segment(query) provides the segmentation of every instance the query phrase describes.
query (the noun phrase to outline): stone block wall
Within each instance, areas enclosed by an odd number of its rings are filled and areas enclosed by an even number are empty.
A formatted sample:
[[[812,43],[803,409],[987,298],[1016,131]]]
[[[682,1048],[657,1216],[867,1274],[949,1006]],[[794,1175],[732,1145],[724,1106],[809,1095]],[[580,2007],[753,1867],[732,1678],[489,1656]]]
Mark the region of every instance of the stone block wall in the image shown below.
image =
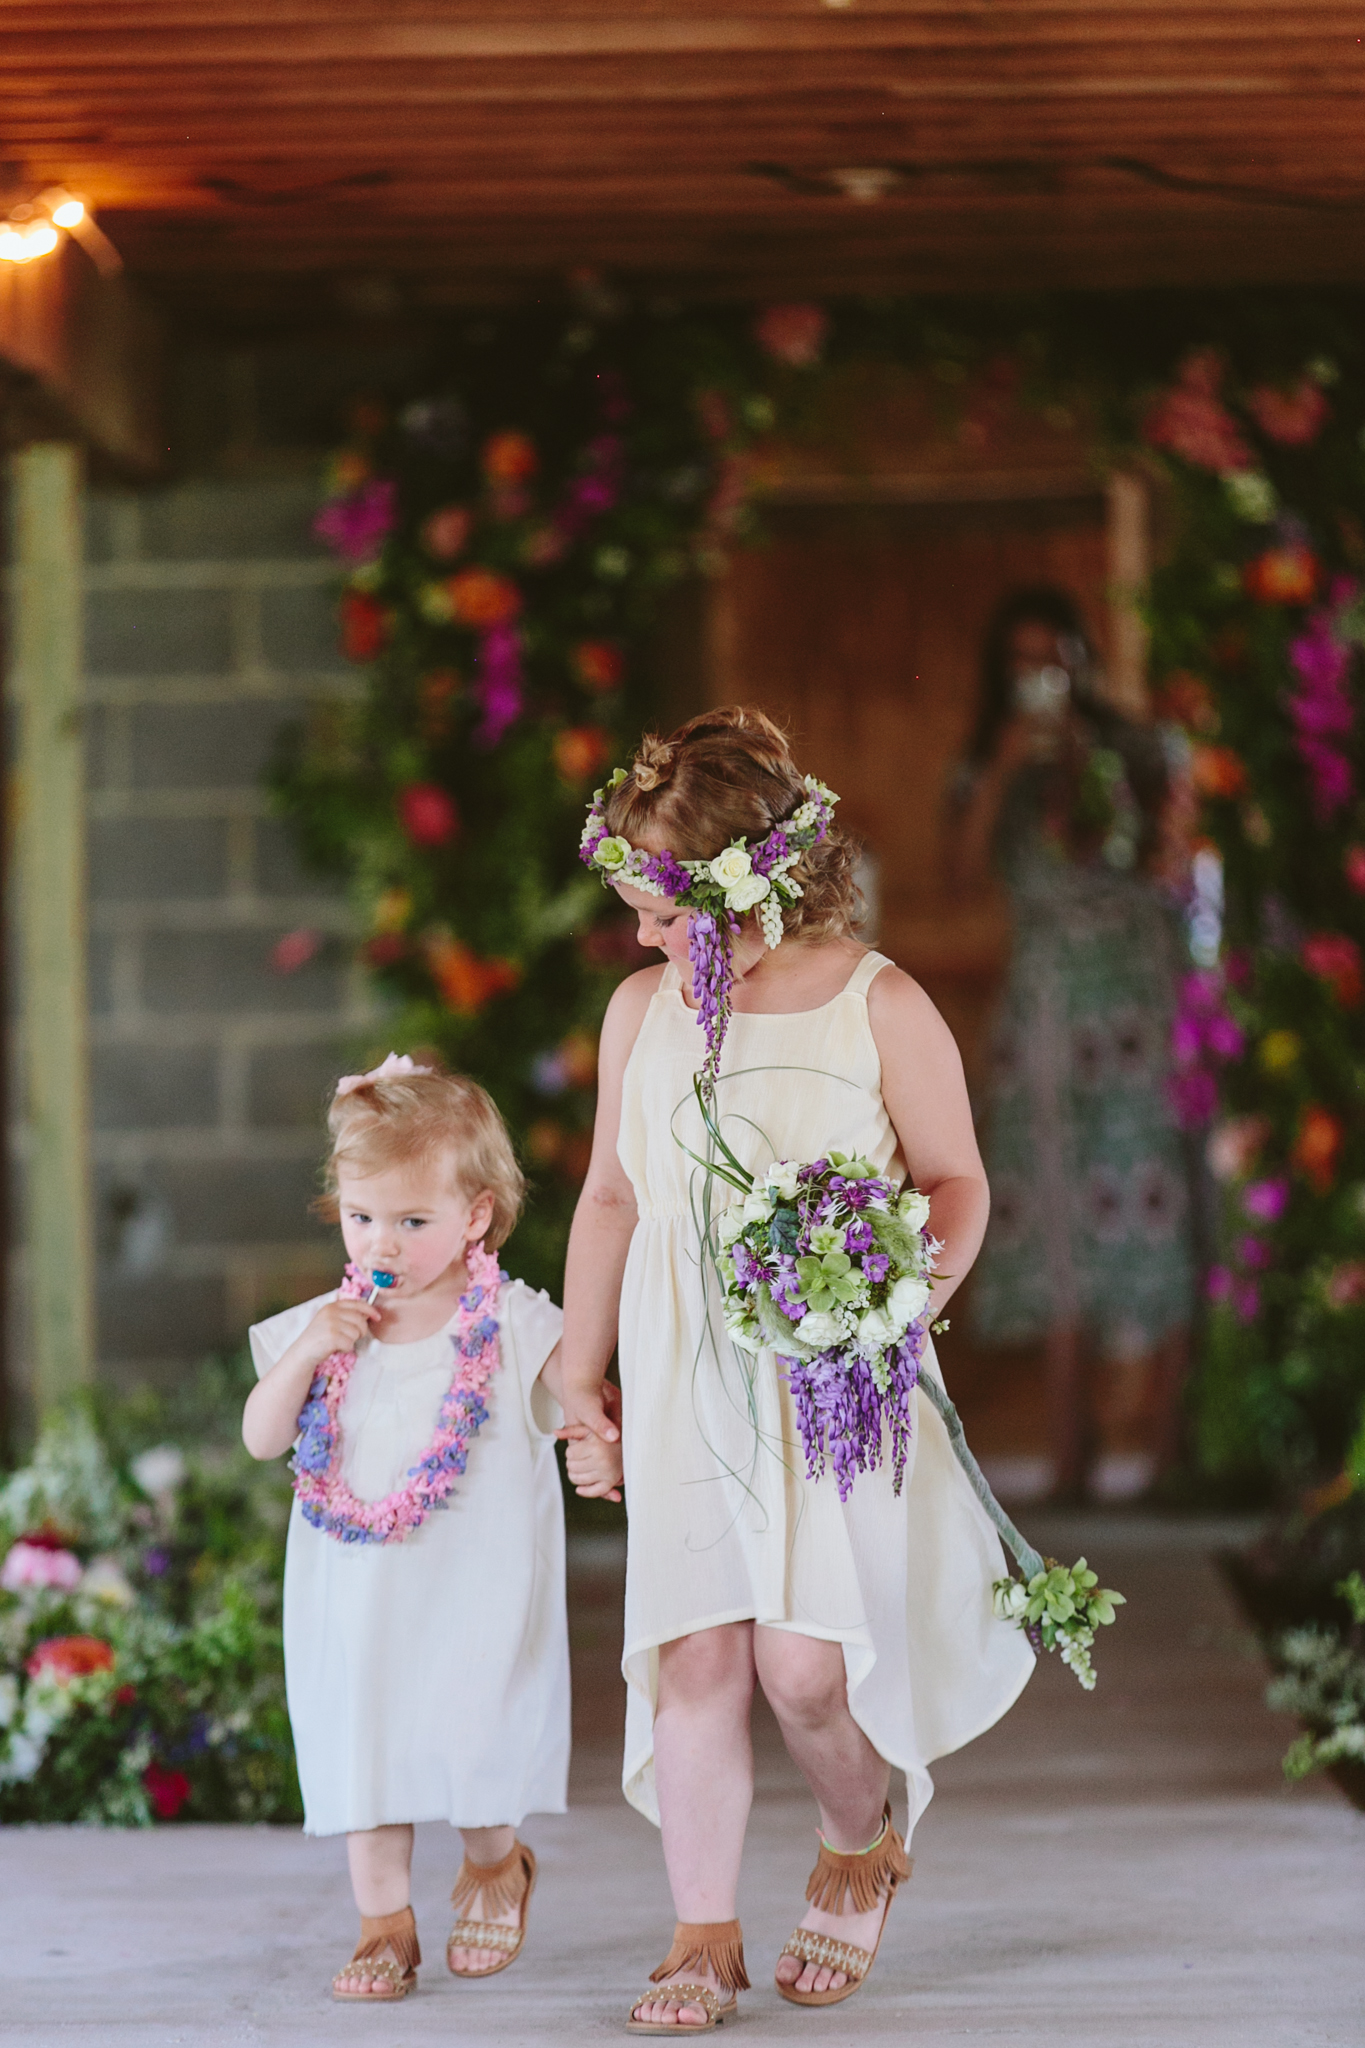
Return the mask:
[[[312,1218],[325,1087],[376,1023],[347,951],[348,909],[337,889],[300,865],[285,825],[272,815],[262,780],[282,724],[317,694],[351,688],[335,645],[333,569],[308,534],[317,490],[308,475],[201,480],[156,493],[95,490],[88,505],[86,629],[92,1083],[101,1376],[123,1382],[166,1378],[212,1350],[237,1343],[253,1314],[329,1284],[336,1266],[331,1236]],[[274,943],[299,928],[322,935],[317,956],[292,974],[271,967]]]

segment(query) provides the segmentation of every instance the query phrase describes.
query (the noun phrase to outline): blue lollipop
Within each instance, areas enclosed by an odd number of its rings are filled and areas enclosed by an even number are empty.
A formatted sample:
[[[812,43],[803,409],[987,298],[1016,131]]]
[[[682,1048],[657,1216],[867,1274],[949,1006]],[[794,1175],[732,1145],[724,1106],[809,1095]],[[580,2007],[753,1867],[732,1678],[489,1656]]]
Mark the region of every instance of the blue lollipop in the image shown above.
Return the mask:
[[[376,1268],[372,1273],[372,1289],[368,1299],[367,1305],[372,1305],[380,1292],[393,1287],[396,1283],[396,1276],[391,1272]]]

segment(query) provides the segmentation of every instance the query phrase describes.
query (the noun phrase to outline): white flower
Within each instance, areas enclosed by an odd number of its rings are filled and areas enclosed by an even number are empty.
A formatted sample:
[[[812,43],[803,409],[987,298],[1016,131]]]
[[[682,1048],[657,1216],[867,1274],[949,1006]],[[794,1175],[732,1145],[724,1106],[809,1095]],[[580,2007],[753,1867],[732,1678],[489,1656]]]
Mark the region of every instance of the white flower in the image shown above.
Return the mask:
[[[619,836],[606,836],[598,842],[593,854],[593,863],[608,873],[614,873],[623,868],[631,853],[632,849],[629,841]]]
[[[150,1496],[157,1497],[172,1494],[182,1484],[186,1471],[185,1459],[176,1445],[167,1443],[150,1448],[131,1462],[130,1469],[131,1475],[141,1490]]]
[[[771,884],[766,877],[750,873],[727,890],[725,900],[727,909],[738,915],[745,913],[766,899],[771,894]]]
[[[866,1357],[878,1354],[886,1348],[897,1334],[885,1310],[873,1307],[869,1309],[860,1317],[857,1327],[857,1337],[859,1348]]]
[[[102,1556],[92,1561],[84,1576],[81,1589],[83,1594],[117,1607],[126,1607],[132,1604],[135,1596],[132,1588],[117,1560],[110,1556]]]
[[[921,1230],[928,1219],[930,1212],[929,1199],[916,1189],[906,1189],[901,1195],[897,1204],[898,1213],[911,1230]]]
[[[796,1327],[801,1340],[815,1349],[820,1350],[842,1343],[846,1334],[843,1320],[833,1312],[809,1312]]]
[[[28,1782],[35,1776],[42,1762],[46,1742],[21,1731],[14,1734],[10,1740],[7,1759],[0,1766],[0,1778],[7,1782]]]
[[[762,1332],[741,1308],[732,1315],[726,1314],[726,1327],[731,1342],[737,1348],[750,1353],[758,1353],[763,1347]]]
[[[1026,1612],[1030,1597],[1025,1583],[1020,1579],[1009,1578],[995,1582],[993,1589],[993,1607],[996,1617],[1005,1620],[1018,1621]]]
[[[728,892],[744,879],[752,874],[752,862],[749,852],[742,846],[729,846],[708,864],[708,871],[715,882]]]
[[[769,1219],[773,1211],[773,1202],[769,1194],[765,1192],[761,1186],[755,1186],[744,1199],[741,1207],[745,1222],[762,1222]]]
[[[718,1219],[716,1227],[718,1240],[722,1248],[727,1248],[735,1242],[745,1227],[746,1218],[741,1204],[737,1203],[727,1208]]]
[[[762,1184],[783,1200],[790,1201],[795,1199],[799,1191],[798,1168],[794,1162],[778,1161],[768,1168],[762,1178]]]
[[[8,1727],[13,1719],[18,1707],[19,1695],[18,1680],[11,1673],[2,1673],[0,1677],[0,1728]]]
[[[784,920],[783,903],[774,891],[762,900],[759,910],[759,918],[766,948],[772,950],[778,946],[784,936]]]
[[[911,1322],[923,1312],[929,1301],[930,1289],[926,1282],[913,1275],[905,1275],[895,1283],[885,1307],[894,1334],[898,1337],[903,1334]]]

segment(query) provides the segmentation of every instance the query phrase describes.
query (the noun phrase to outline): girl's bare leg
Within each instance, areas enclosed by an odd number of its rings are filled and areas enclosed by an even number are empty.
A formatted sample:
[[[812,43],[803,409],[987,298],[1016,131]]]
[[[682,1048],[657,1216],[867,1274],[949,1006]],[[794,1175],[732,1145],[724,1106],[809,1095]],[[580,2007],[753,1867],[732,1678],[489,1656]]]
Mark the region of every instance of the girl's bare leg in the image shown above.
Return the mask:
[[[411,1824],[397,1824],[354,1833],[347,1836],[348,1859],[357,1909],[365,1917],[381,1917],[400,1911],[410,1903],[410,1874],[414,1834]],[[347,1974],[337,1976],[337,1989],[366,1995],[377,1989],[373,1972],[366,1963],[356,1963]],[[375,1961],[392,1953],[386,1948]]]
[[[870,1847],[880,1831],[891,1771],[850,1714],[842,1645],[760,1625],[753,1631],[757,1676],[779,1722],[787,1748],[807,1779],[819,1807],[821,1832],[830,1847],[849,1854]],[[867,1914],[832,1914],[809,1908],[800,1923],[803,1927],[871,1951],[887,1908],[884,1901]],[[846,1981],[845,1973],[811,1965],[789,1956],[780,1958],[776,1972],[781,1982],[807,1990],[839,1989]]]
[[[682,1922],[707,1923],[733,1919],[740,1862],[754,1783],[749,1722],[755,1676],[752,1623],[744,1622],[708,1629],[660,1646],[658,1694],[654,1724],[655,1772],[665,1859],[677,1917]],[[636,2017],[684,2026],[704,2024],[703,2009],[649,1998],[636,2008]],[[727,1997],[711,1977],[698,1978]]]

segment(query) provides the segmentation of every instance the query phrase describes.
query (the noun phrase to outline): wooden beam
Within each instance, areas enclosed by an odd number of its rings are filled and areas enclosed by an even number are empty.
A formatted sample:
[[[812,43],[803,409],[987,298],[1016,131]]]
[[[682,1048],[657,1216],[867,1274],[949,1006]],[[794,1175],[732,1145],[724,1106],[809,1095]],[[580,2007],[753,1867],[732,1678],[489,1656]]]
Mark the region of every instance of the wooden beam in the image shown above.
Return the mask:
[[[65,239],[52,255],[24,265],[0,263],[0,358],[37,378],[73,430],[122,467],[142,473],[152,473],[164,463],[165,443],[160,414],[160,328],[123,276],[103,278],[77,244]]]
[[[22,1097],[28,1142],[23,1176],[28,1315],[35,1403],[42,1413],[92,1379],[94,1358],[93,1277],[88,1091],[82,670],[82,478],[80,453],[69,443],[39,443],[12,457],[13,536],[10,688],[17,710],[14,842],[22,1007]]]

